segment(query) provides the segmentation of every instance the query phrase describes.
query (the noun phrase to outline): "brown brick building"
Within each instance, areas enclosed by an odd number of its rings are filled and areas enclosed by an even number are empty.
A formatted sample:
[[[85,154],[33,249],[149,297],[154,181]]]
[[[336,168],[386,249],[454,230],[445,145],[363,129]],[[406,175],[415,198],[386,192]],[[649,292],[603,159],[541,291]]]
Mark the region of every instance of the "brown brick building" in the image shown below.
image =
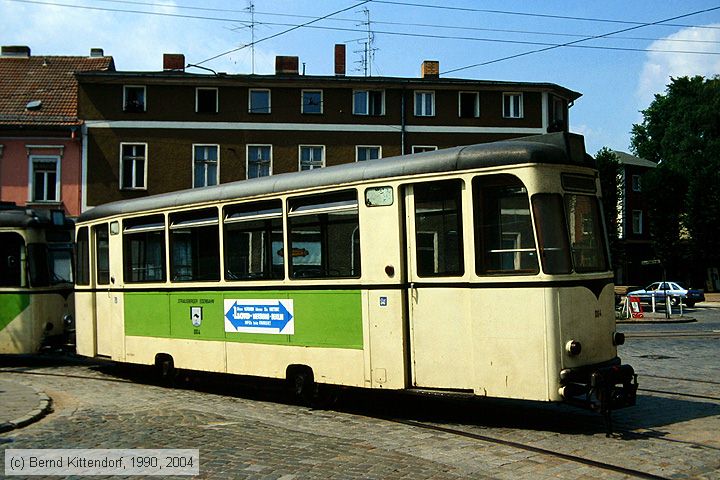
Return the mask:
[[[437,62],[424,62],[421,78],[349,77],[344,75],[344,50],[336,47],[336,76],[309,76],[298,74],[298,57],[277,57],[275,75],[192,74],[185,72],[183,55],[165,55],[163,72],[85,72],[77,74],[79,115],[84,121],[83,177],[85,182],[84,208],[112,201],[245,179],[250,177],[288,172],[440,148],[567,130],[568,109],[581,94],[551,83],[502,82],[439,78]]]

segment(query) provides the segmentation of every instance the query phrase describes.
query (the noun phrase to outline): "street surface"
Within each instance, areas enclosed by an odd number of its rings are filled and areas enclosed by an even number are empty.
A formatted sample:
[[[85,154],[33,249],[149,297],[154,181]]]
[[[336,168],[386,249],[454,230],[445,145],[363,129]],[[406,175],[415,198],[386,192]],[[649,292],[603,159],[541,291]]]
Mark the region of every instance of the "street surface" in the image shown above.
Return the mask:
[[[685,324],[623,324],[618,327],[629,337],[619,353],[625,362],[634,366],[641,382],[637,406],[614,412],[614,435],[608,439],[601,416],[568,406],[506,401],[433,398],[375,392],[348,392],[329,410],[318,410],[286,403],[280,384],[272,382],[249,383],[233,377],[194,376],[173,389],[154,383],[146,370],[49,356],[1,360],[0,379],[32,386],[52,397],[54,412],[35,424],[0,434],[0,448],[157,448],[200,449],[200,478],[302,479],[311,478],[556,479],[691,478],[720,479],[720,303],[703,303],[685,313],[699,321]]]

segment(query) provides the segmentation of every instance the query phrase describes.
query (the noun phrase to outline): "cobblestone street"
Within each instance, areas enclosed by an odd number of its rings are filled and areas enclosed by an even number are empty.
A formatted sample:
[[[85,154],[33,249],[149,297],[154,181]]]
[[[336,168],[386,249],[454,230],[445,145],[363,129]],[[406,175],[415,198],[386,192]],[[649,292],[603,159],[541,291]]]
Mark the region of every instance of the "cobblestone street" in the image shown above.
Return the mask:
[[[619,350],[625,362],[634,366],[640,375],[639,405],[613,413],[615,434],[607,439],[601,416],[563,405],[477,400],[454,400],[351,391],[331,410],[316,410],[285,403],[277,384],[228,385],[227,378],[200,377],[173,389],[152,384],[140,370],[51,358],[5,359],[0,369],[0,380],[20,383],[46,393],[52,400],[54,412],[38,422],[0,435],[2,448],[200,448],[200,478],[300,479],[305,478],[567,478],[632,478],[636,476],[572,458],[620,466],[664,478],[720,478],[720,335],[714,331],[720,308],[711,308],[695,326],[693,336],[664,335],[662,326],[628,326],[628,343]]]

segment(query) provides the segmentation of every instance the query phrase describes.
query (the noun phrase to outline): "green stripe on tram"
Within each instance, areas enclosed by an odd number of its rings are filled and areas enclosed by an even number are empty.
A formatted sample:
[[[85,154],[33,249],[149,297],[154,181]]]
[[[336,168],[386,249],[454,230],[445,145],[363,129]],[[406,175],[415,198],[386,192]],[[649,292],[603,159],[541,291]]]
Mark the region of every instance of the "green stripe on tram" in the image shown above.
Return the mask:
[[[139,336],[201,340],[221,340],[246,343],[357,349],[363,348],[361,291],[356,290],[280,291],[264,290],[263,291],[223,292],[136,292],[128,291],[124,292],[125,333],[129,336]],[[255,300],[293,299],[294,335],[225,332],[224,299],[232,300],[250,299]],[[202,307],[202,321],[199,326],[193,325],[191,307]]]
[[[0,295],[0,330],[4,329],[9,324],[23,312],[30,305],[30,295],[26,294],[14,294],[4,294]]]

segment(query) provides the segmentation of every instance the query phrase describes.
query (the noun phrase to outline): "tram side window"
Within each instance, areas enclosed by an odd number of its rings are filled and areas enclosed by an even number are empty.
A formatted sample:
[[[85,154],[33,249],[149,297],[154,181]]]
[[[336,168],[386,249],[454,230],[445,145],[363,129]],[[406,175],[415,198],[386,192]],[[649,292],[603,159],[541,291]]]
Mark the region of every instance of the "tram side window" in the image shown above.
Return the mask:
[[[193,211],[176,213],[169,216],[170,224],[171,279],[175,282],[202,281],[220,281],[220,261],[218,215],[217,209],[211,208]]]
[[[88,228],[86,227],[78,228],[76,244],[77,251],[76,262],[76,283],[79,285],[89,285],[90,281],[90,268],[89,249]]]
[[[533,208],[538,234],[538,239],[543,269],[545,273],[552,274],[570,273],[572,267],[569,252],[568,233],[564,214],[563,197],[558,194],[535,194],[533,198]]]
[[[464,272],[462,233],[462,218],[461,201],[462,183],[459,179],[414,185],[416,244],[417,272],[419,276],[462,276]]]
[[[474,222],[475,226],[476,274],[481,275],[506,274],[537,274],[539,270],[527,190],[519,179],[511,175],[496,175],[476,177],[473,182]]]
[[[361,273],[357,192],[353,190],[321,195],[289,199],[289,242],[292,248],[289,258],[290,278],[358,278]]]
[[[125,220],[123,226],[124,279],[126,283],[153,282],[164,282],[166,278],[165,267],[165,222],[162,214]]]
[[[105,285],[109,284],[110,279],[109,264],[109,235],[108,224],[102,224],[94,227],[95,241],[96,271],[96,283]]]
[[[282,204],[280,200],[273,200],[229,206],[224,209],[224,241],[225,279],[229,281],[240,280],[284,279]]]
[[[25,246],[23,237],[17,233],[10,232],[6,233],[0,233],[0,269],[0,287],[22,287],[26,285],[23,276],[23,267],[22,263],[23,251]]]

